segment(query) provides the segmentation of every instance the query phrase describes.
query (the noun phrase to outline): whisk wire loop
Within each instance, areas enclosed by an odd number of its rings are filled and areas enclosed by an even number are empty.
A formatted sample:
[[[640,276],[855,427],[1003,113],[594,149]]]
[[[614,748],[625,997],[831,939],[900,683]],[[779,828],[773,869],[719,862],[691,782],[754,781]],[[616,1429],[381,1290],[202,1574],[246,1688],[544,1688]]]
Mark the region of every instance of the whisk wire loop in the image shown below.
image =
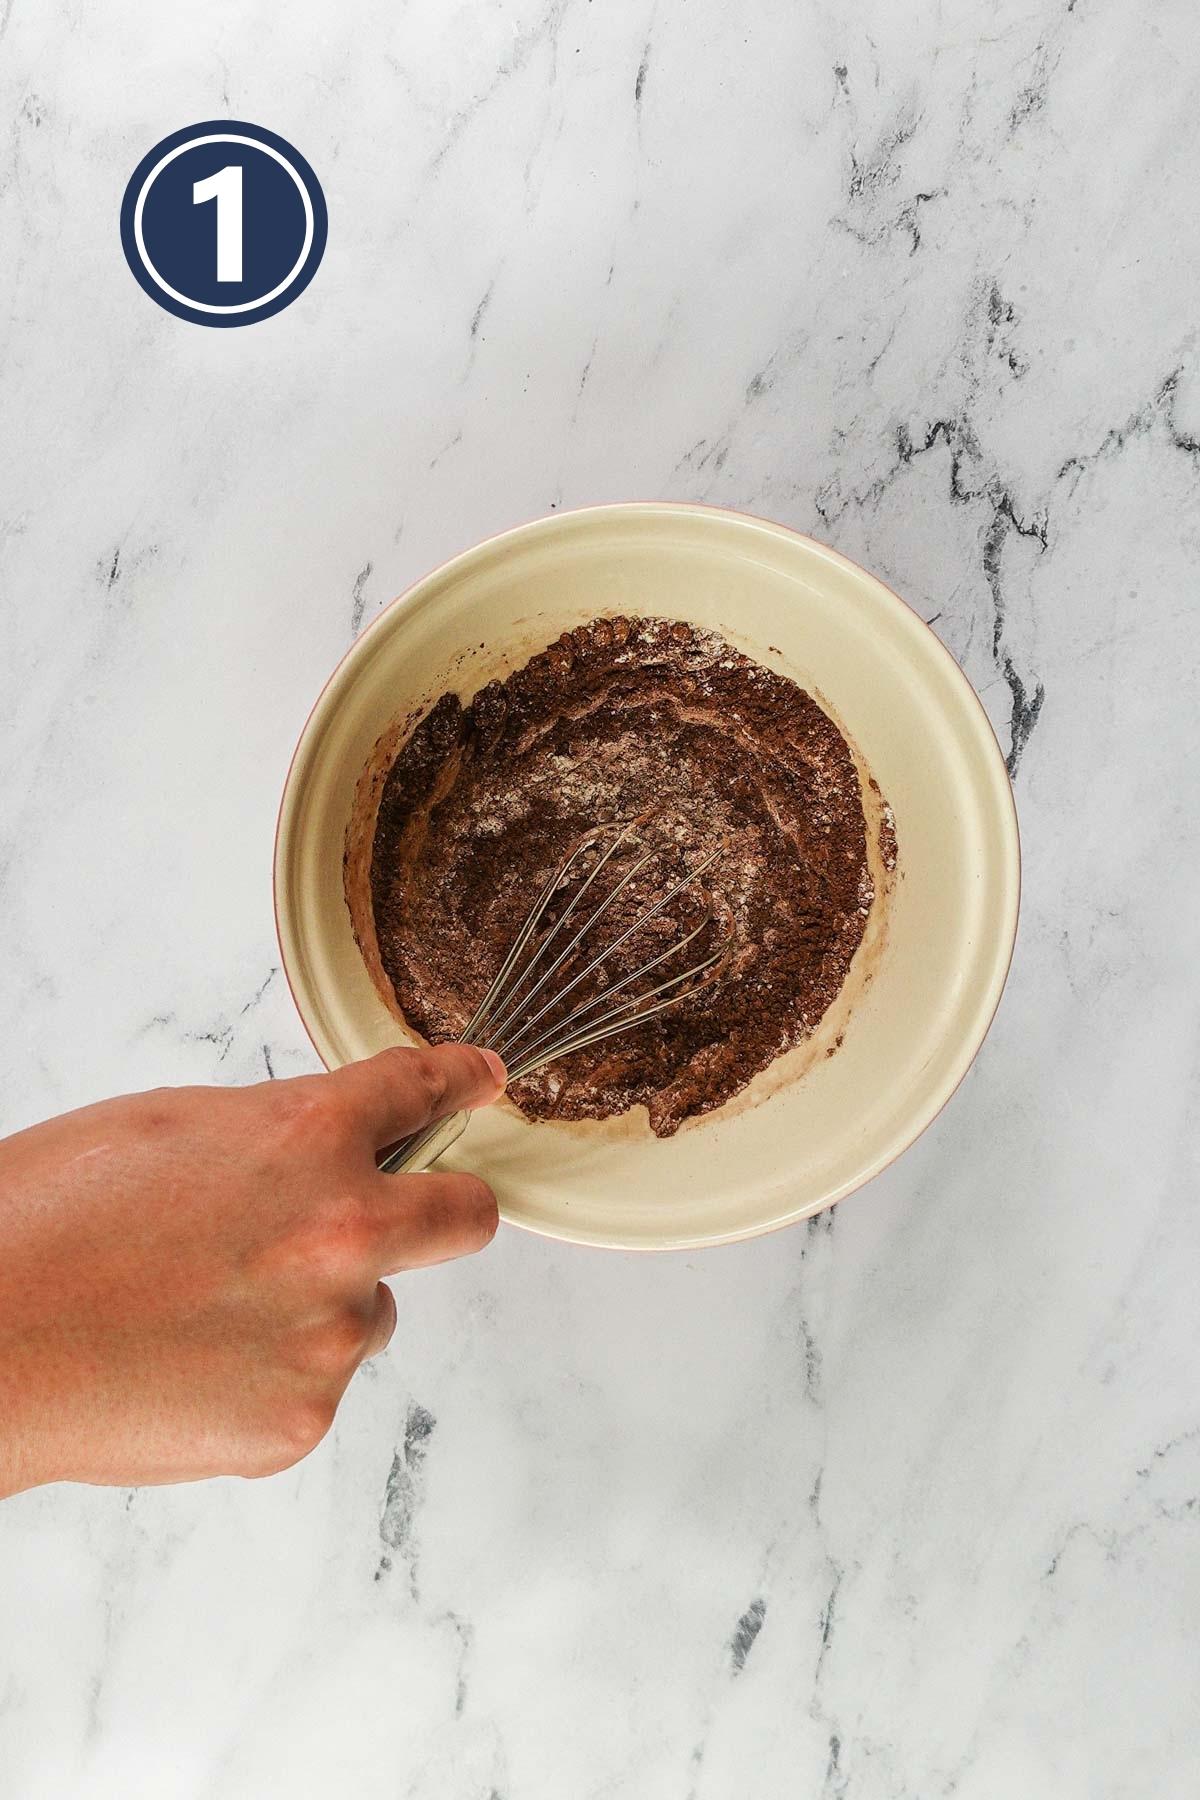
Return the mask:
[[[600,859],[531,959],[499,1001],[502,1007],[500,1019],[492,1021],[492,1031],[497,1032],[515,1008],[517,994],[543,954],[557,937],[602,869],[631,830],[631,826],[625,829]],[[652,861],[657,852],[652,849],[639,859],[616,884],[566,947],[545,971],[520,1002],[523,1007],[530,1003],[591,931],[637,874]],[[559,878],[541,909],[542,915],[573,861],[568,859]],[[534,920],[535,931],[541,916]],[[490,1039],[486,1047],[494,1047]],[[550,1005],[556,1004],[560,994]]]
[[[489,1037],[483,1047],[496,1049],[503,1055],[549,1012],[553,1010],[589,976],[601,967],[634,936],[663,911],[678,894],[693,883],[718,858],[718,850],[680,879],[655,903],[640,914],[628,928],[580,971],[544,1005],[511,1038],[502,1033]],[[641,858],[605,899],[547,973],[552,976],[610,907],[624,888],[658,853],[653,849]],[[660,959],[656,959],[635,971],[634,977],[648,972]],[[526,997],[527,1003],[544,983],[545,978]],[[689,935],[673,948],[679,948],[691,939]]]
[[[614,828],[604,825],[588,833],[550,874],[459,1041],[495,1050],[505,1059],[510,1080],[518,1080],[577,1050],[631,1030],[722,978],[731,943],[726,936],[701,960],[647,988],[636,985],[692,944],[713,921],[711,902],[701,922],[620,978],[549,1022],[528,1042],[531,1033],[567,1002],[570,996],[717,862],[723,851],[715,849],[674,882],[608,945],[593,955],[587,947],[584,966],[531,1012],[530,1008],[638,876],[664,849],[653,845],[641,853],[577,928],[569,941],[528,986],[553,946],[559,942],[604,868],[645,821],[645,817],[621,825],[544,936],[535,941],[554,897],[580,862]],[[462,1131],[467,1115],[434,1123],[397,1144],[378,1164],[385,1173],[428,1167]]]

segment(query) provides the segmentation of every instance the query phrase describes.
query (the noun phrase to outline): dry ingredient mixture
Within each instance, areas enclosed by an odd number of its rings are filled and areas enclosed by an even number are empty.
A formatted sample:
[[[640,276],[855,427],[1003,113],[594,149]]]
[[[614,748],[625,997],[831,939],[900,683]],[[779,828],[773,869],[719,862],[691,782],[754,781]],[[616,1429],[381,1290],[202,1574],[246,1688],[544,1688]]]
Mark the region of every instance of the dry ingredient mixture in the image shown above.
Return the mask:
[[[670,884],[718,848],[719,858],[661,917],[645,927],[569,1003],[615,980],[695,927],[695,940],[648,979],[651,983],[720,949],[719,978],[626,1035],[581,1050],[513,1084],[509,1093],[533,1118],[605,1118],[645,1104],[655,1133],[670,1136],[685,1118],[719,1107],[776,1058],[811,1035],[844,981],[874,898],[858,775],[844,738],[818,704],[792,681],[751,661],[714,633],[664,618],[611,618],[577,628],[463,706],[454,694],[443,695],[403,745],[382,788],[371,861],[371,898],[381,960],[406,1020],[431,1042],[452,1039],[464,1029],[547,878],[593,827],[638,820],[627,855],[657,853],[601,923],[608,943]],[[631,865],[621,854],[598,876],[593,893],[602,895]]]

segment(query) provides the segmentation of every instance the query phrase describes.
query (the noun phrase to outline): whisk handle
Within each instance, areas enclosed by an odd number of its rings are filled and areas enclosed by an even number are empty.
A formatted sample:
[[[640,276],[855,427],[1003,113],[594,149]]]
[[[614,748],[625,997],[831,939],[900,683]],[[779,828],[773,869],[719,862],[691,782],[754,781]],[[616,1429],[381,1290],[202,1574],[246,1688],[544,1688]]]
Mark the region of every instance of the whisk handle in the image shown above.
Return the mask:
[[[378,1165],[383,1173],[413,1173],[425,1171],[448,1149],[455,1143],[465,1130],[469,1117],[467,1112],[461,1110],[401,1140]]]

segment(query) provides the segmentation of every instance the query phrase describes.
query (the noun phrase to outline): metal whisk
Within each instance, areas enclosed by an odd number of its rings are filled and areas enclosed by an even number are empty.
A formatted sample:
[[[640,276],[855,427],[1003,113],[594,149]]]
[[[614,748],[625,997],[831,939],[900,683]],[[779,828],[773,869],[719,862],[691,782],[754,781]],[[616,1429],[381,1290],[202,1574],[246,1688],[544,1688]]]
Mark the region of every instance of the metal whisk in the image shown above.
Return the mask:
[[[647,987],[646,979],[699,938],[712,921],[711,903],[699,922],[627,974],[562,1012],[561,1008],[627,944],[658,918],[720,858],[721,850],[712,851],[643,910],[612,941],[597,949],[596,927],[637,877],[664,853],[662,845],[646,848],[589,911],[580,909],[604,869],[645,822],[642,818],[619,826],[601,827],[587,834],[547,880],[496,975],[458,1041],[494,1050],[503,1057],[512,1082],[593,1043],[633,1030],[652,1017],[683,1001],[719,977],[729,945],[724,941],[694,964]],[[403,1139],[378,1165],[384,1173],[426,1169],[462,1134],[470,1115],[459,1112]],[[585,859],[612,837],[548,931],[539,937],[554,899]]]

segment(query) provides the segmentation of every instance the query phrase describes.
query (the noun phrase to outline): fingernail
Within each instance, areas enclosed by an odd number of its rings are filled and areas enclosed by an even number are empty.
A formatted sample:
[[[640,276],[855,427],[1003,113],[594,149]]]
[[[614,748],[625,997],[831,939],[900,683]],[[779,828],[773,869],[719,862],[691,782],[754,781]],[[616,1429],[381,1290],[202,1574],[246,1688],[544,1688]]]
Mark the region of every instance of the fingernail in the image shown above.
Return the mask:
[[[488,1049],[482,1049],[481,1054],[492,1071],[501,1092],[507,1084],[507,1073],[504,1062],[495,1051]]]

